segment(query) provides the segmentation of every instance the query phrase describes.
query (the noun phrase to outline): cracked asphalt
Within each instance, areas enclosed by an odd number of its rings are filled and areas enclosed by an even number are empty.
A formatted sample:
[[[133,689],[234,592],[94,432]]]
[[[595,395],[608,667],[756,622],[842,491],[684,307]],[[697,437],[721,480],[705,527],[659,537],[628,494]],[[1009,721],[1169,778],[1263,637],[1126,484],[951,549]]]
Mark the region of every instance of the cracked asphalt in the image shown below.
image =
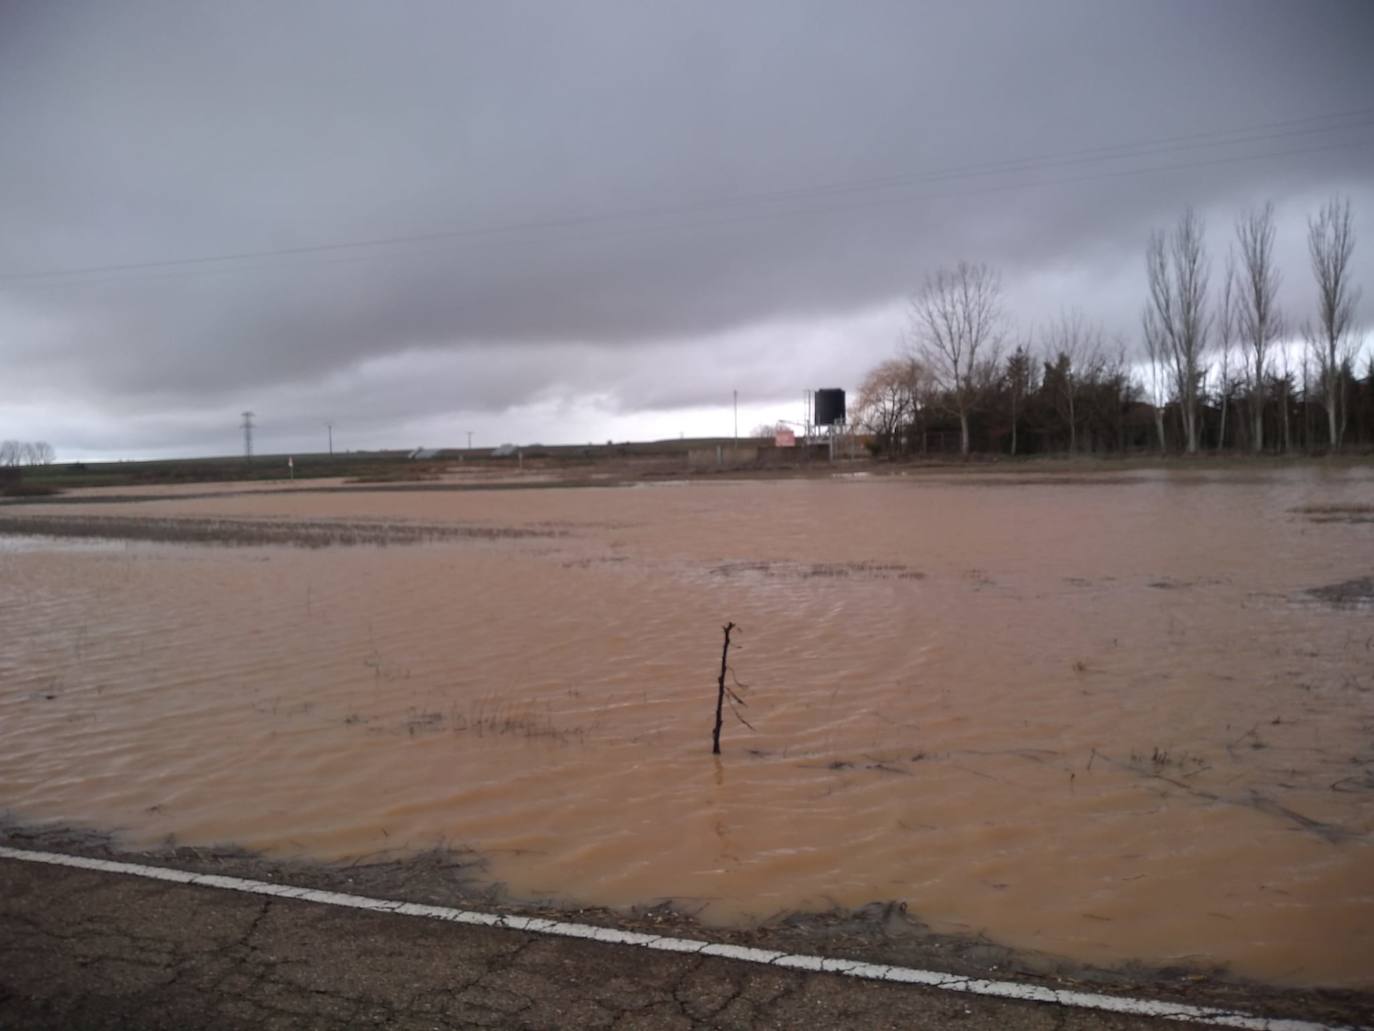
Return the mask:
[[[349,909],[119,875],[0,859],[0,1029],[360,1028],[739,1028],[950,1028],[1137,1029],[1179,1027],[1172,1022],[957,995],[913,986],[860,981],[836,975],[772,969],[728,959],[671,953]]]

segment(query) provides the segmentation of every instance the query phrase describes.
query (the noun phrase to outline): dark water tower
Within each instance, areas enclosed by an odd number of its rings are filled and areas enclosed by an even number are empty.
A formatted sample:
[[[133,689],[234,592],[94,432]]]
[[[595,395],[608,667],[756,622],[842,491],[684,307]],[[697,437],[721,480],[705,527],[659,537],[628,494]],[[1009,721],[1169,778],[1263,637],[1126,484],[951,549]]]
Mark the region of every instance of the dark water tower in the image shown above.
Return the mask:
[[[815,424],[824,428],[838,424],[843,424],[846,420],[845,397],[845,390],[836,388],[816,389],[814,396],[815,414]]]

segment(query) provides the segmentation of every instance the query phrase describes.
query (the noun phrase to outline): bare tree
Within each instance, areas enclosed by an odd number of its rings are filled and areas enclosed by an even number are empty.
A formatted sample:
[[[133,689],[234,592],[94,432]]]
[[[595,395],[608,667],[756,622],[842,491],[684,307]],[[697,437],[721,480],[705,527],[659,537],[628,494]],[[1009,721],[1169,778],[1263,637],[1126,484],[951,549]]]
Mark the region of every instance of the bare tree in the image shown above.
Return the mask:
[[[1189,207],[1170,234],[1153,232],[1147,247],[1147,269],[1150,295],[1145,314],[1147,340],[1161,346],[1168,365],[1183,421],[1186,451],[1191,454],[1198,451],[1198,393],[1210,324],[1206,308],[1206,297],[1210,273],[1204,240],[1204,227],[1200,217]]]
[[[1314,449],[1312,422],[1312,399],[1314,392],[1314,357],[1317,346],[1315,336],[1309,323],[1304,326],[1303,335],[1302,376],[1302,404],[1303,414],[1302,425],[1303,447],[1310,452]]]
[[[1152,405],[1158,445],[1161,452],[1166,452],[1167,446],[1164,423],[1165,410],[1168,398],[1168,370],[1167,345],[1161,337],[1157,323],[1151,318],[1147,308],[1143,320],[1143,330],[1149,365],[1149,382],[1144,385]]]
[[[1274,259],[1274,210],[1271,202],[1260,209],[1251,209],[1237,221],[1235,230],[1241,258],[1241,266],[1235,298],[1238,333],[1242,343],[1252,425],[1252,447],[1255,452],[1263,451],[1264,403],[1271,348],[1276,345],[1283,332],[1283,322],[1277,299],[1281,276]]]
[[[1352,358],[1351,328],[1361,291],[1350,283],[1349,266],[1355,241],[1349,200],[1332,198],[1321,210],[1315,219],[1309,219],[1309,253],[1318,291],[1318,325],[1313,336],[1321,380],[1325,395],[1331,448],[1340,449],[1344,430],[1344,401],[1341,395],[1341,367]]]
[[[1280,407],[1282,446],[1284,453],[1292,451],[1291,402],[1290,398],[1293,382],[1292,362],[1288,347],[1280,347],[1280,354],[1282,369],[1282,378],[1275,377]],[[1306,360],[1304,356],[1304,379],[1306,368]]]
[[[914,422],[920,402],[925,373],[919,362],[912,356],[888,359],[870,371],[861,384],[858,397],[856,422],[875,436],[881,445],[892,450],[900,450],[904,431]]]
[[[961,261],[953,268],[943,268],[927,278],[919,294],[911,302],[912,331],[920,354],[940,392],[961,423],[961,454],[967,458],[970,448],[969,416],[982,400],[995,375],[1001,345],[1003,320],[1000,276],[986,265]]]
[[[41,441],[6,440],[0,443],[0,467],[14,467],[24,465],[31,466],[53,464],[56,456],[54,448],[49,443]]]
[[[1217,333],[1219,385],[1218,393],[1220,413],[1216,445],[1217,450],[1223,449],[1225,442],[1227,417],[1232,386],[1231,359],[1239,316],[1239,300],[1240,286],[1234,250],[1228,250],[1226,270],[1217,318]]]
[[[1103,334],[1100,327],[1088,324],[1079,310],[1063,313],[1042,332],[1042,345],[1046,358],[1046,385],[1053,386],[1055,407],[1069,430],[1069,452],[1078,452],[1077,430],[1080,422],[1079,397],[1083,382],[1094,382],[1103,370],[1104,362]]]

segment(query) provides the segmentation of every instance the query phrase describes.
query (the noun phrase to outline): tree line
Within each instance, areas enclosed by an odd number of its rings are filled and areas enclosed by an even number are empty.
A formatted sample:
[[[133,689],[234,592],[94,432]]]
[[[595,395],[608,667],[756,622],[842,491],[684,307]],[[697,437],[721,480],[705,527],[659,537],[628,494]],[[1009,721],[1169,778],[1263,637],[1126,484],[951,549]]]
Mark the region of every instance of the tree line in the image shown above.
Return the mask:
[[[929,274],[910,301],[909,334],[901,353],[870,370],[859,387],[855,420],[879,452],[893,455],[951,451],[1007,453],[1245,450],[1250,451],[1318,451],[1374,445],[1374,352],[1362,359],[1355,318],[1361,290],[1350,279],[1355,238],[1349,200],[1329,200],[1308,222],[1307,246],[1315,297],[1311,315],[1292,324],[1278,302],[1282,274],[1275,257],[1274,205],[1247,210],[1235,222],[1223,272],[1215,283],[1202,220],[1190,207],[1170,229],[1152,232],[1145,249],[1146,297],[1139,324],[1144,357],[1125,337],[1111,337],[1074,309],[1040,326],[1013,334],[1004,305],[1000,275],[987,265],[965,262]]]
[[[36,466],[52,464],[56,457],[55,449],[46,441],[36,441],[32,442],[13,440],[0,441],[0,467]]]

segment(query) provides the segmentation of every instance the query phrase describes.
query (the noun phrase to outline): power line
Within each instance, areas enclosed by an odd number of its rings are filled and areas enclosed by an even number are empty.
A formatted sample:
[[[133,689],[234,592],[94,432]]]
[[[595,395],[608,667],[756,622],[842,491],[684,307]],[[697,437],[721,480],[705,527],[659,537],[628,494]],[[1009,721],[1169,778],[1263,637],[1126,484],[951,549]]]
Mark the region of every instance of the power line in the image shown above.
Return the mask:
[[[593,236],[561,237],[562,242],[615,240],[638,233],[667,230],[682,232],[769,219],[834,213],[937,199],[978,196],[1051,186],[1080,184],[1094,181],[1256,161],[1274,158],[1362,148],[1374,145],[1373,138],[1359,141],[1228,156],[1174,164],[1142,166],[1076,176],[1021,181],[967,189],[953,189],[894,197],[881,197],[799,207],[779,208],[697,219],[685,224],[668,224],[612,229]],[[308,265],[283,265],[278,262],[164,270],[160,273],[107,275],[103,278],[70,279],[24,285],[28,289],[46,289],[164,281],[191,275],[224,275],[293,269],[298,271],[398,257],[393,254],[362,253],[349,256],[315,260]]]
[[[81,279],[75,277],[222,265],[218,271],[237,271],[257,266],[227,263],[295,257],[433,243],[535,231],[564,230],[716,211],[723,215],[734,208],[893,190],[912,186],[1160,156],[1181,151],[1234,146],[1324,133],[1356,131],[1374,127],[1374,107],[1254,125],[1238,129],[1197,133],[1092,148],[1049,155],[821,185],[813,187],[610,212],[391,237],[150,261],[0,275],[0,284],[79,285],[113,281]],[[1171,165],[1130,167],[1064,179],[1005,183],[961,191],[957,195],[997,192],[1040,185],[1057,185],[1365,146],[1373,139],[1251,154],[1231,155]],[[871,202],[740,213],[714,223],[872,206]],[[910,198],[900,197],[877,202],[896,203]],[[1261,129],[1282,129],[1286,130],[1256,134]]]
[[[1016,159],[953,167],[927,172],[915,172],[832,184],[755,196],[776,199],[899,186],[910,184],[968,178],[1149,156],[1183,150],[1229,146],[1313,134],[1364,128],[1374,125],[1374,107],[1348,112],[1254,125],[1235,130],[1216,130]],[[1315,125],[1256,135],[1261,129],[1274,129],[1317,121],[1333,122],[1337,124]]]

